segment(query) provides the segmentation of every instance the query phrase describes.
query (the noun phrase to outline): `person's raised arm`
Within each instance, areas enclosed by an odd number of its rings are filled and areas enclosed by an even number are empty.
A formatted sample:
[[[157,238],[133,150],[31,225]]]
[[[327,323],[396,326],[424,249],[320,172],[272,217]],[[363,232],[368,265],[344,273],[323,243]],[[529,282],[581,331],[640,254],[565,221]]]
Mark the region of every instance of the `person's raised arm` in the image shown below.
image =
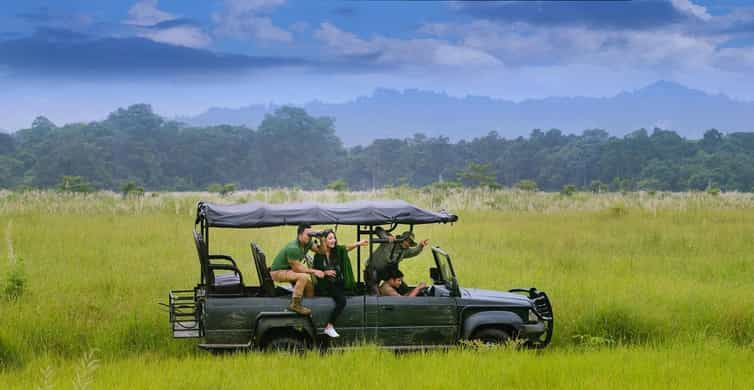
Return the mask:
[[[378,238],[382,240],[388,240],[392,242],[394,238],[394,237],[382,228],[381,227],[377,227],[374,231]]]
[[[346,250],[350,252],[351,251],[357,247],[362,246],[362,247],[367,245],[370,242],[367,240],[360,240],[362,241],[354,242],[356,243],[346,245]]]
[[[421,253],[424,248],[425,247],[429,244],[429,240],[425,239],[418,244],[405,250],[404,252],[403,259],[408,258],[416,256]]]

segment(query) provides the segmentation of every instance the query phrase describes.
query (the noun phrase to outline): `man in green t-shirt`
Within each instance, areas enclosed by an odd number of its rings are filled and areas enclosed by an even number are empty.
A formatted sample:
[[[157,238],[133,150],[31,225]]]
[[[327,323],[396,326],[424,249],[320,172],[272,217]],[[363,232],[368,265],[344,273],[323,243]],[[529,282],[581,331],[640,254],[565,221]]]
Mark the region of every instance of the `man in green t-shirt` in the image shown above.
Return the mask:
[[[310,269],[305,266],[302,261],[309,250],[311,250],[313,244],[310,236],[311,226],[307,224],[299,224],[297,231],[297,238],[286,244],[273,260],[270,275],[275,282],[289,282],[294,284],[294,289],[291,303],[288,307],[288,309],[302,315],[311,315],[311,310],[301,305],[301,300],[303,295],[309,297],[313,296],[314,292],[310,274],[314,274],[318,278],[324,278],[324,272],[316,269]]]

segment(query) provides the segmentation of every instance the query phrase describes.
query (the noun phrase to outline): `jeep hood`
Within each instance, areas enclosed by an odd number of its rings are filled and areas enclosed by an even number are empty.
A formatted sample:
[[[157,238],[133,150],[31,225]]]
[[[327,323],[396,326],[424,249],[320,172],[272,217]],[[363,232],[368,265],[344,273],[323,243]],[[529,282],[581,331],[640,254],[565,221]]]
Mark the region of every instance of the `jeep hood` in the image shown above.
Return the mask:
[[[471,288],[460,288],[461,295],[461,299],[472,301],[483,301],[492,303],[492,302],[501,304],[531,307],[531,300],[527,297],[519,294],[508,292]]]

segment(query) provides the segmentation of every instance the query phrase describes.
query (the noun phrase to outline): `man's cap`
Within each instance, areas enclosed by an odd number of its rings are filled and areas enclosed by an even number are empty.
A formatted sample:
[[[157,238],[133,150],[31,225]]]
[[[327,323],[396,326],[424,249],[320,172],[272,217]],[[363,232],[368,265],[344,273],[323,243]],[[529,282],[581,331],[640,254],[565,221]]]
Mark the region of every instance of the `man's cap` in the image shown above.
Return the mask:
[[[402,241],[407,241],[411,247],[416,245],[414,233],[410,231],[406,231],[396,237],[397,240]]]

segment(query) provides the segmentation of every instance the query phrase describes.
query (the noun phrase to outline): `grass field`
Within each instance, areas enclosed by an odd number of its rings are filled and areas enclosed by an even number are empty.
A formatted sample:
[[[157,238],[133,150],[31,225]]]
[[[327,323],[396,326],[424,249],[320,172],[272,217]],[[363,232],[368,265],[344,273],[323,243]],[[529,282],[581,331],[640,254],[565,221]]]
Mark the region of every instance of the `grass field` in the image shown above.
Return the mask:
[[[293,385],[368,388],[388,383],[427,388],[483,387],[509,385],[576,388],[649,387],[754,388],[751,372],[754,355],[754,196],[750,194],[577,194],[569,198],[556,194],[486,191],[426,192],[398,188],[372,193],[278,191],[241,192],[221,200],[210,194],[149,194],[140,198],[123,199],[114,194],[68,195],[49,193],[0,193],[0,266],[0,388],[74,388],[89,384],[94,388],[246,387],[256,385],[280,388]],[[397,355],[368,346],[349,352],[299,357],[257,353],[215,356],[197,350],[193,341],[172,340],[165,314],[158,305],[172,288],[190,288],[197,282],[199,269],[190,232],[198,198],[229,202],[260,200],[279,202],[309,199],[323,201],[397,197],[431,208],[449,208],[461,217],[456,225],[417,226],[417,238],[429,238],[452,254],[461,286],[497,289],[537,286],[552,298],[557,322],[552,346],[541,352],[498,349],[479,351],[467,349]],[[256,281],[247,246],[252,238],[271,254],[296,233],[290,228],[218,231],[212,235],[212,252],[229,254],[240,261],[248,284]],[[402,263],[410,282],[428,279],[429,254]],[[340,240],[355,238],[351,229],[342,227]],[[16,280],[15,289],[7,287],[10,279]]]

